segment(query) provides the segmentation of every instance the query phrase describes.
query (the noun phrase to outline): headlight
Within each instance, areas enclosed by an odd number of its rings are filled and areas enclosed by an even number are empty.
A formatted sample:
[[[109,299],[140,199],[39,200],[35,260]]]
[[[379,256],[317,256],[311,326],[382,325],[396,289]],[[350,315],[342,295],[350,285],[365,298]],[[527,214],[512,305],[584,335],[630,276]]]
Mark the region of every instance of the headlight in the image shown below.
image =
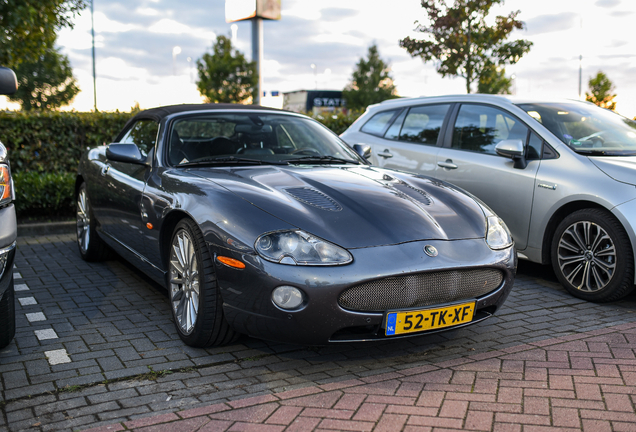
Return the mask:
[[[13,198],[12,188],[12,184],[10,172],[8,165],[0,164],[0,206],[9,203]]]
[[[352,261],[353,259],[349,252],[340,247],[302,231],[286,231],[270,233],[262,235],[256,240],[255,247],[260,256],[269,261],[283,264],[294,265],[339,265],[346,264]]]
[[[493,215],[487,217],[487,226],[486,241],[489,247],[494,250],[498,250],[506,248],[513,244],[512,238],[508,229],[504,222],[498,217]]]

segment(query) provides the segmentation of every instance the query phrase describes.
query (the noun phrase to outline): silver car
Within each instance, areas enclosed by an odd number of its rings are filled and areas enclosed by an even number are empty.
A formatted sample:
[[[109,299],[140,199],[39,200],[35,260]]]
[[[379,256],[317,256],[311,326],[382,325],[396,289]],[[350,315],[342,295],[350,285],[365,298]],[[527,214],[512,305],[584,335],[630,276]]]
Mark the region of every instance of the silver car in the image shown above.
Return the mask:
[[[398,99],[371,106],[341,137],[375,165],[422,174],[450,182],[477,196],[505,221],[512,233],[520,259],[551,265],[563,286],[576,297],[597,302],[614,301],[633,291],[635,279],[634,266],[636,243],[636,122],[589,103],[574,101],[549,102],[490,95],[457,95],[438,97]]]

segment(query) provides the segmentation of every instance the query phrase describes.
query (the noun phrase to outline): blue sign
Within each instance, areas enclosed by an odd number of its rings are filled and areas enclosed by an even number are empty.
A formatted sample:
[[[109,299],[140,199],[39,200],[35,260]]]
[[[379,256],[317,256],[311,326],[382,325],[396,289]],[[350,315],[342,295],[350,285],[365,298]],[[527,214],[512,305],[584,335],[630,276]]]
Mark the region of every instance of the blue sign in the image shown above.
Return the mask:
[[[396,321],[397,315],[396,313],[392,313],[387,316],[387,320],[386,335],[394,335],[396,330]]]

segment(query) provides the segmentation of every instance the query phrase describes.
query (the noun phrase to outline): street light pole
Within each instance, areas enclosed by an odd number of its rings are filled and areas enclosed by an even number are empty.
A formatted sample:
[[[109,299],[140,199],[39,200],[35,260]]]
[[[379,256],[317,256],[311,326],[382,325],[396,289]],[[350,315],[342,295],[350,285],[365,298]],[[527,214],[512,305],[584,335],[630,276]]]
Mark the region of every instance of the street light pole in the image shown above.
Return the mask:
[[[313,69],[315,81],[315,88],[317,91],[317,65],[312,63],[310,66]]]
[[[178,46],[174,46],[172,50],[173,66],[173,75],[177,75],[176,56],[181,53],[181,48]]]
[[[579,100],[582,100],[582,55],[580,55],[579,58],[579,79],[578,88]]]
[[[95,37],[94,26],[93,11],[94,13],[93,4],[94,0],[91,0],[90,6],[91,16],[91,24],[92,46],[92,69],[94,89],[94,111],[97,112],[96,88],[96,74],[95,51]]]

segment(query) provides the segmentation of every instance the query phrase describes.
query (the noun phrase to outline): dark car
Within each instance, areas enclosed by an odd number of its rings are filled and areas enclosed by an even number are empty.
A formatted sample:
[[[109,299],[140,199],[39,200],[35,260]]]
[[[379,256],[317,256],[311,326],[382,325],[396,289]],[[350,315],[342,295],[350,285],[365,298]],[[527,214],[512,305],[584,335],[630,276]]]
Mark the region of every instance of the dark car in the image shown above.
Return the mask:
[[[465,326],[488,318],[502,305],[514,282],[516,255],[509,232],[501,220],[481,202],[449,184],[423,176],[372,167],[319,122],[302,115],[254,106],[220,104],[216,105],[182,105],[157,108],[138,113],[109,146],[90,149],[81,158],[76,185],[78,247],[85,260],[103,259],[111,248],[167,289],[176,327],[182,340],[193,347],[227,344],[240,334],[301,344],[390,339]]]
[[[0,348],[6,347],[13,338],[15,333],[15,315],[13,269],[17,232],[15,211],[13,203],[14,193],[8,154],[4,145],[0,141]],[[0,67],[0,94],[13,94],[17,89],[17,82],[15,74],[8,68]]]

